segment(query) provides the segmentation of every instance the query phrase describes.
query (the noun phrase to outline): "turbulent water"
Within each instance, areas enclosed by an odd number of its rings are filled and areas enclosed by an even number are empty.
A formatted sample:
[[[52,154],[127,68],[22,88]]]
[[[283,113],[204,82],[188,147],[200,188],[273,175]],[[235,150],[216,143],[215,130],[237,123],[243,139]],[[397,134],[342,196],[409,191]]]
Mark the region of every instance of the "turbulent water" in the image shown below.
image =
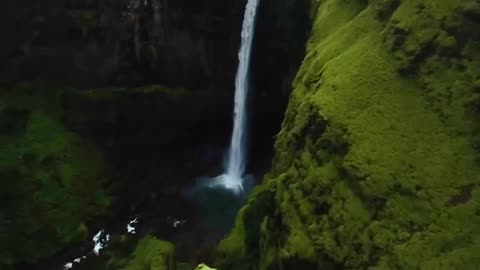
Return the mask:
[[[249,90],[249,73],[250,59],[253,40],[255,27],[255,21],[259,0],[248,0],[245,12],[241,35],[241,45],[239,53],[239,64],[236,77],[235,86],[234,123],[230,146],[226,163],[225,173],[216,178],[213,185],[219,186],[220,185],[237,193],[243,192],[243,178],[245,173],[246,163],[247,123],[247,98]]]

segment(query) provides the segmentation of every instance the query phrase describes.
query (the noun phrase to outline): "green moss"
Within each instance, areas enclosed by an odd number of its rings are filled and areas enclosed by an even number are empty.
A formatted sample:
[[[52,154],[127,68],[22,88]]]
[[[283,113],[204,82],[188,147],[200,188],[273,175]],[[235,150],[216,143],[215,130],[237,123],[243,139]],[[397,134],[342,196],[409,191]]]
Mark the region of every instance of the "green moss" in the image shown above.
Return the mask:
[[[1,95],[7,102],[0,114],[1,126],[8,127],[0,131],[0,178],[2,182],[0,213],[0,262],[10,262],[3,267],[16,263],[31,263],[55,254],[75,241],[85,240],[88,234],[88,229],[85,224],[94,218],[104,214],[110,202],[103,189],[106,182],[103,158],[101,154],[94,146],[83,140],[76,134],[65,129],[59,118],[60,107],[58,103],[56,90],[32,89],[26,86],[2,88]]]
[[[102,252],[94,269],[117,270],[142,270],[146,269],[153,270],[191,270],[196,267],[187,262],[175,262],[175,248],[172,243],[160,240],[153,236],[148,235],[138,240],[136,236],[126,234],[110,239],[109,244]],[[90,269],[88,265],[85,266]]]
[[[252,267],[252,261],[259,257],[260,247],[257,242],[260,236],[260,226],[263,220],[264,216],[271,214],[272,210],[272,192],[264,186],[260,186],[254,190],[248,203],[240,210],[235,222],[235,226],[226,239],[220,243],[217,249],[217,261],[215,264],[221,269],[230,269],[234,267],[237,269]]]
[[[174,251],[174,246],[170,243],[159,240],[151,236],[147,236],[140,241],[137,246],[134,252],[125,267],[121,268],[123,270],[137,270],[141,269],[160,270],[175,270]]]
[[[239,238],[234,243],[241,243],[241,233],[259,228],[261,252],[256,264],[262,269],[295,269],[302,265],[308,268],[336,269],[475,269],[479,261],[474,257],[480,235],[479,199],[480,169],[478,145],[479,139],[477,88],[480,53],[475,31],[470,34],[463,32],[464,27],[480,27],[463,7],[468,1],[424,1],[416,0],[394,1],[326,0],[316,2],[314,26],[305,59],[293,85],[294,89],[282,128],[276,139],[274,165],[267,185],[275,184],[275,214],[265,214],[260,224],[238,223],[232,234]],[[239,249],[247,257],[252,254],[248,248]]]
[[[216,269],[208,267],[208,266],[202,263],[203,264],[199,264],[195,270],[216,270]]]

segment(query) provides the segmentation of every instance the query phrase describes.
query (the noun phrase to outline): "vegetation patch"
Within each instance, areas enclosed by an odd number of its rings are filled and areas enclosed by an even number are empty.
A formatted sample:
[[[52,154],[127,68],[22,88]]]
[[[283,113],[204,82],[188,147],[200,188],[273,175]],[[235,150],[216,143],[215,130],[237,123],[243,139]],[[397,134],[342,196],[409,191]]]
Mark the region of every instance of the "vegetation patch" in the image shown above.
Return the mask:
[[[105,166],[101,152],[93,145],[65,128],[60,121],[58,98],[59,91],[53,88],[43,89],[33,89],[27,85],[22,86],[5,86],[1,92],[1,99],[6,103],[0,112],[0,176],[2,182],[0,214],[0,264],[2,269],[7,269],[16,264],[30,264],[54,255],[66,247],[78,241],[85,240],[92,232],[88,230],[86,224],[92,224],[95,218],[105,215],[110,200],[106,194],[105,187],[107,182]]]

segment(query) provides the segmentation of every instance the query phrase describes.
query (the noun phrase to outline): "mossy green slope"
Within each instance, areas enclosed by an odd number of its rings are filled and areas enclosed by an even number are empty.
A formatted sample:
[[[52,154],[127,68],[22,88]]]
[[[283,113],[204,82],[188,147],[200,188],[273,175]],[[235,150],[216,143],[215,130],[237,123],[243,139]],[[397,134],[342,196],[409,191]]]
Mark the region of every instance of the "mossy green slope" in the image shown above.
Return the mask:
[[[140,241],[137,246],[129,261],[124,268],[120,268],[123,270],[139,270],[143,269],[158,270],[175,270],[174,252],[174,248],[173,244],[159,240],[151,236],[147,236]]]
[[[265,183],[274,195],[275,210],[265,209],[254,224],[247,225],[237,222],[237,226],[219,248],[219,264],[231,270],[238,260],[238,250],[244,251],[243,256],[253,255],[254,269],[392,269],[478,269],[480,244],[480,156],[479,150],[480,6],[479,1],[363,0],[321,0],[312,2],[313,29],[307,48],[307,55],[294,83],[294,89],[281,131],[277,136],[274,166]],[[244,247],[246,232],[260,231],[259,240]],[[237,219],[248,220],[243,209]],[[248,209],[256,203],[254,197],[244,209]]]
[[[124,235],[108,243],[109,245],[100,256],[103,256],[102,262],[96,266],[88,264],[80,265],[80,269],[124,270],[191,270],[196,269],[213,270],[202,263],[197,269],[192,265],[188,263],[176,261],[176,257],[175,247],[172,243],[158,239],[157,237],[151,235],[147,235],[138,240],[134,236]],[[205,267],[200,267],[201,265]]]
[[[101,152],[77,135],[65,129],[60,120],[61,108],[59,102],[62,91],[38,86],[27,85],[17,86],[2,86],[0,94],[0,179],[2,187],[0,191],[0,268],[7,269],[13,264],[25,263],[30,264],[53,255],[74,242],[86,239],[89,233],[87,225],[94,218],[105,214],[109,201],[104,189],[106,183],[104,162]]]

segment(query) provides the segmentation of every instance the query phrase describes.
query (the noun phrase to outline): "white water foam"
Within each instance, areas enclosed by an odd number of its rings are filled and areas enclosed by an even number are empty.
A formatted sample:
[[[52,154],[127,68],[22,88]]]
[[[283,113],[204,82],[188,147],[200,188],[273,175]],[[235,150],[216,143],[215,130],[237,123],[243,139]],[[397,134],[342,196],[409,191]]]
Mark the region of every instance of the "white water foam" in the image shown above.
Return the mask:
[[[136,228],[135,226],[139,223],[138,218],[134,218],[136,219],[130,220],[130,221],[127,225],[127,233],[132,234],[136,234]]]
[[[107,244],[110,239],[110,235],[108,233],[103,240],[101,237],[104,233],[104,230],[100,230],[93,238],[92,240],[94,243],[94,249],[91,251],[97,255],[99,255],[100,251],[101,250],[107,246]]]
[[[102,229],[96,234],[94,236],[92,240],[94,244],[94,247],[92,251],[95,255],[99,255],[100,251],[107,246],[107,243],[110,239],[110,234],[106,234],[104,238],[102,238],[103,233],[104,235],[104,230]],[[83,260],[87,258],[87,256],[83,256],[78,258],[77,258],[72,261],[65,264],[64,265],[64,269],[72,269],[76,263],[77,264],[78,264]]]

